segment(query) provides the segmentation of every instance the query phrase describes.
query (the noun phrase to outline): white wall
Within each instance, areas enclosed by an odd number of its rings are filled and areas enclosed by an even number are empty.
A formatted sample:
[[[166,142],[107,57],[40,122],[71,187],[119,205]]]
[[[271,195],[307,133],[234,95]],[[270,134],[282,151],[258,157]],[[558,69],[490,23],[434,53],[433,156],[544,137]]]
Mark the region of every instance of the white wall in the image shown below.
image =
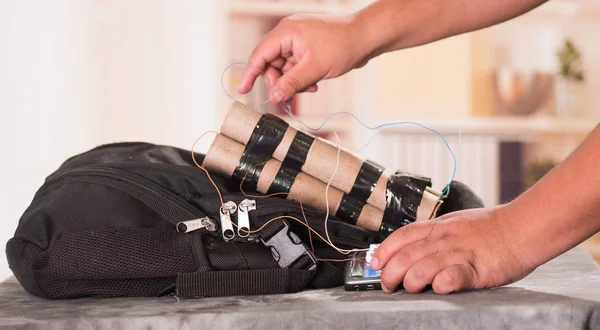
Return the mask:
[[[215,127],[214,114],[220,70],[215,64],[217,59],[216,45],[220,41],[215,37],[216,1],[177,0],[144,0],[110,1],[94,0],[91,5],[90,50],[90,103],[93,126],[92,135],[95,143],[104,143],[119,140],[141,140],[158,143],[166,143],[189,149],[200,132]]]
[[[88,71],[86,58],[87,50],[87,5],[85,1],[58,0],[54,1],[0,1],[0,108],[2,118],[0,122],[0,132],[3,143],[0,176],[0,208],[2,215],[0,226],[0,240],[3,246],[0,258],[0,280],[11,275],[6,262],[4,250],[6,242],[14,233],[18,220],[46,175],[55,169],[64,158],[89,146],[88,125]]]
[[[0,130],[3,143],[0,173],[0,208],[2,215],[0,226],[0,241],[4,249],[6,242],[14,233],[18,220],[46,176],[56,169],[65,158],[100,144],[128,140],[140,140],[189,148],[197,136],[203,131],[216,128],[213,112],[216,105],[219,68],[215,64],[219,42],[214,33],[217,1],[167,0],[145,1],[138,0],[118,1],[86,0],[21,0],[0,2]],[[0,281],[11,275],[3,252],[0,256]]]

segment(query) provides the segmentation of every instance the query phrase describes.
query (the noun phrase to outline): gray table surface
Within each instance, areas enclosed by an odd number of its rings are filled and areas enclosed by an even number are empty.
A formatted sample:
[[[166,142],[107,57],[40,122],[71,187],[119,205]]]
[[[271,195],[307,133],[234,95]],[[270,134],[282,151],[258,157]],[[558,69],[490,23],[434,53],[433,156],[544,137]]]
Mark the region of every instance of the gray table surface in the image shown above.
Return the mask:
[[[371,292],[346,292],[341,288],[313,291],[284,295],[178,300],[173,297],[150,299],[82,299],[59,301],[49,301],[28,295],[14,279],[0,284],[0,329],[255,329],[508,329],[600,329],[600,268],[585,251],[575,249],[549,262],[521,281],[501,288],[439,296],[429,292],[419,294]]]

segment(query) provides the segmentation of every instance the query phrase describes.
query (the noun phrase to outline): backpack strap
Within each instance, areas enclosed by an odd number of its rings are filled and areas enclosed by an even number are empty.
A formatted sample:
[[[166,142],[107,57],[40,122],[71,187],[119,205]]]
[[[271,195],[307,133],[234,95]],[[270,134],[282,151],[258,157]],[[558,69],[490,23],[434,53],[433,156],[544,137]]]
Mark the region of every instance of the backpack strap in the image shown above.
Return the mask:
[[[260,233],[260,238],[263,244],[269,249],[281,268],[277,269],[242,270],[228,271],[213,271],[179,274],[177,278],[176,291],[179,297],[206,297],[244,295],[253,295],[276,294],[298,292],[307,286],[315,273],[317,266],[317,261],[308,248],[291,230],[290,225],[284,220],[270,222]]]
[[[320,289],[325,288],[329,288],[337,286],[344,282],[343,271],[337,268],[331,264],[327,262],[319,262],[318,268],[317,270],[311,279],[309,285],[314,288]]]
[[[290,293],[297,292],[306,287],[313,275],[313,271],[302,269],[264,269],[260,270],[215,271],[179,274],[177,278],[177,296],[190,298],[228,296],[243,295],[257,295]]]

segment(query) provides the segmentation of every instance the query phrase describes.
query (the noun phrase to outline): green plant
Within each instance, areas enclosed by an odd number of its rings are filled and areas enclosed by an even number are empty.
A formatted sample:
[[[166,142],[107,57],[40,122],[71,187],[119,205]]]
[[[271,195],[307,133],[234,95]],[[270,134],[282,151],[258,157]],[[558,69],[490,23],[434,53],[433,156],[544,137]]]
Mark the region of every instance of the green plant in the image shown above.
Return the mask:
[[[567,79],[570,79],[579,82],[583,82],[585,79],[583,70],[581,69],[582,63],[582,54],[571,39],[566,39],[564,43],[563,48],[557,52],[557,56],[559,60],[560,64],[560,75]]]
[[[557,162],[549,160],[545,160],[547,161],[534,162],[530,164],[527,175],[525,184],[526,188],[530,188],[554,168],[557,164]]]

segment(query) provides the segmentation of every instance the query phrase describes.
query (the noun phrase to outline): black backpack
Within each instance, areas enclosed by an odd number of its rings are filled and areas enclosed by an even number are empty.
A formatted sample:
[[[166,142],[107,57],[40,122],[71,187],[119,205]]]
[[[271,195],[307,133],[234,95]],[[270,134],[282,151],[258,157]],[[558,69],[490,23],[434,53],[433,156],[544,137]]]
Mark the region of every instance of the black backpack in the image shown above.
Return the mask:
[[[205,173],[194,165],[190,151],[145,143],[120,143],[102,146],[68,159],[57,171],[48,177],[21,218],[14,237],[9,240],[6,250],[9,266],[20,283],[30,294],[51,299],[90,297],[156,296],[201,297],[288,293],[310,288],[327,288],[343,285],[343,262],[321,261],[349,258],[334,250],[292,217],[303,221],[303,210],[310,227],[324,237],[324,212],[280,197],[252,198],[243,194],[235,182],[211,175],[232,211],[232,218],[247,217],[251,231],[265,226],[260,232],[224,240],[221,228],[221,204],[217,192]],[[329,216],[328,231],[332,242],[341,249],[366,248],[385,239],[383,234],[366,230]],[[453,181],[450,194],[440,210],[442,214],[461,209],[482,207],[481,200],[464,185]],[[202,162],[203,154],[195,154],[196,161]]]

